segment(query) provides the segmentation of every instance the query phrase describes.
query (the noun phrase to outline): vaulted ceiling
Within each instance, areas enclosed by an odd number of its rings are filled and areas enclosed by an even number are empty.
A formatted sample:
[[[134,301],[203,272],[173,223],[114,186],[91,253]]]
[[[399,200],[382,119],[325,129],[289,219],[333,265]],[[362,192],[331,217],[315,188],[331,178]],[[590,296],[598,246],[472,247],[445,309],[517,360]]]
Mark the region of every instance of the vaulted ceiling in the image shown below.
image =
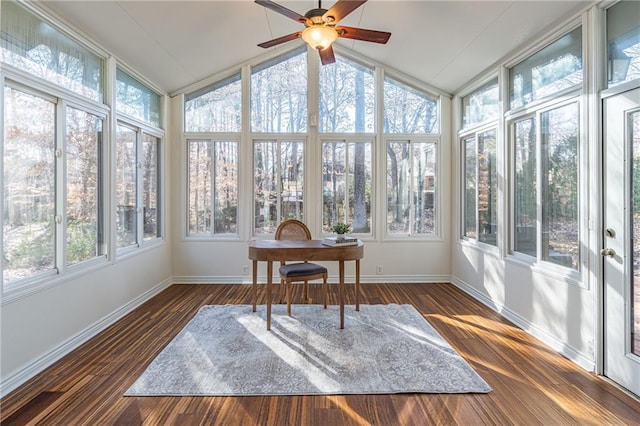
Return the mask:
[[[257,47],[258,43],[300,30],[302,26],[291,19],[264,8],[250,0],[218,1],[55,1],[39,2],[77,29],[91,38],[150,81],[169,93],[263,54],[265,49]],[[541,35],[544,31],[582,10],[591,2],[573,1],[436,1],[370,0],[343,20],[342,25],[387,31],[392,33],[389,43],[385,45],[342,39],[337,40],[337,44],[395,69],[449,93],[454,93],[471,79],[526,42]],[[318,1],[275,1],[301,14],[318,6]],[[335,1],[324,1],[322,7],[329,8]],[[288,48],[301,41],[296,40],[283,47]]]

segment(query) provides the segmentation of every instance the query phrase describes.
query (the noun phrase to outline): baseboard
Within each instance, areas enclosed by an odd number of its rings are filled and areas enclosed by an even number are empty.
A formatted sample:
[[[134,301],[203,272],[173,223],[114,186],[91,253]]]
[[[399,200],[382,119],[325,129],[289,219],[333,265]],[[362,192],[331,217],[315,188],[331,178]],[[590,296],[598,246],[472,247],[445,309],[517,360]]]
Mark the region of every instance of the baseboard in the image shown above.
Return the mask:
[[[510,310],[502,304],[498,304],[487,296],[465,282],[455,277],[451,277],[451,283],[478,301],[494,311],[498,313],[525,331],[549,346],[554,350],[584,369],[590,372],[595,371],[595,360],[590,358],[587,354],[581,352],[570,346],[565,342],[560,340],[514,312]]]
[[[166,279],[149,290],[121,307],[115,311],[99,320],[64,342],[18,370],[1,379],[0,386],[0,399],[12,391],[46,369],[48,367],[82,345],[138,307],[168,287],[173,283],[170,279]]]
[[[361,275],[360,281],[362,284],[371,283],[435,283],[450,282],[452,278],[450,275],[434,275],[430,276],[418,275]],[[218,276],[174,276],[171,281],[175,284],[251,284],[253,279],[249,276],[228,276],[224,277]],[[345,277],[346,283],[353,283],[355,279],[351,274]],[[266,276],[258,276],[258,283],[266,283]],[[330,277],[328,283],[338,283],[337,277]],[[277,282],[278,278],[274,276],[273,282]]]

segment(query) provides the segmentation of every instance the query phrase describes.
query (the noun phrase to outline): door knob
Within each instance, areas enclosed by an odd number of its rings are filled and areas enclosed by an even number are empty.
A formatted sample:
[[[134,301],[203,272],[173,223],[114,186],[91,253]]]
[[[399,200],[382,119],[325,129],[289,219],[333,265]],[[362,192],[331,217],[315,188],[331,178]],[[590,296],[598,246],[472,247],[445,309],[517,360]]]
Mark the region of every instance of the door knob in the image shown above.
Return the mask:
[[[610,248],[603,248],[600,252],[601,255],[604,256],[614,257],[616,254],[615,250]]]

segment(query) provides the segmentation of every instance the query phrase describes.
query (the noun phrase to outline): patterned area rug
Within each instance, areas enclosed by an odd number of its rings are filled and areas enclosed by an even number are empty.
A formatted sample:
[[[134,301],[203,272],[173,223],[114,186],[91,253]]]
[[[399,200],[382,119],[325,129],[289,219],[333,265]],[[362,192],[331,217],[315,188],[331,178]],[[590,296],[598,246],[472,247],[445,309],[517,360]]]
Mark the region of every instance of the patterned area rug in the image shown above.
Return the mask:
[[[339,330],[339,306],[329,306],[326,310],[320,305],[292,305],[292,317],[286,316],[286,305],[273,305],[271,331],[266,331],[266,306],[260,306],[254,314],[250,305],[205,305],[177,336],[168,344],[124,395],[131,396],[201,395],[216,396],[343,394],[414,393],[486,393],[492,389],[412,306],[392,305],[362,305],[357,313],[353,305],[345,307],[345,329]]]

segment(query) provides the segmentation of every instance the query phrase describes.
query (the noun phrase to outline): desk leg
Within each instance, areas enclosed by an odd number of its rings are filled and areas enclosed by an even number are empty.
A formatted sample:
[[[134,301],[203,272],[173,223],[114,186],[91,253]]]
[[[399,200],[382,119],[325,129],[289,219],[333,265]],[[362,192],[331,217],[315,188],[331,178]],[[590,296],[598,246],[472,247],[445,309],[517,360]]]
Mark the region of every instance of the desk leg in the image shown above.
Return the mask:
[[[267,265],[267,299],[266,303],[267,307],[267,330],[270,330],[271,320],[271,314],[272,292],[272,282],[273,262],[268,260]]]
[[[360,261],[358,258],[355,262],[355,311],[359,311],[359,303],[360,283]]]
[[[339,286],[339,293],[340,315],[340,329],[344,329],[344,278],[344,261],[340,259],[339,264],[339,275],[340,279]]]
[[[257,273],[258,265],[256,260],[254,260],[253,263],[253,269],[252,273],[253,277],[252,285],[253,301],[253,312],[256,312],[257,298]]]

